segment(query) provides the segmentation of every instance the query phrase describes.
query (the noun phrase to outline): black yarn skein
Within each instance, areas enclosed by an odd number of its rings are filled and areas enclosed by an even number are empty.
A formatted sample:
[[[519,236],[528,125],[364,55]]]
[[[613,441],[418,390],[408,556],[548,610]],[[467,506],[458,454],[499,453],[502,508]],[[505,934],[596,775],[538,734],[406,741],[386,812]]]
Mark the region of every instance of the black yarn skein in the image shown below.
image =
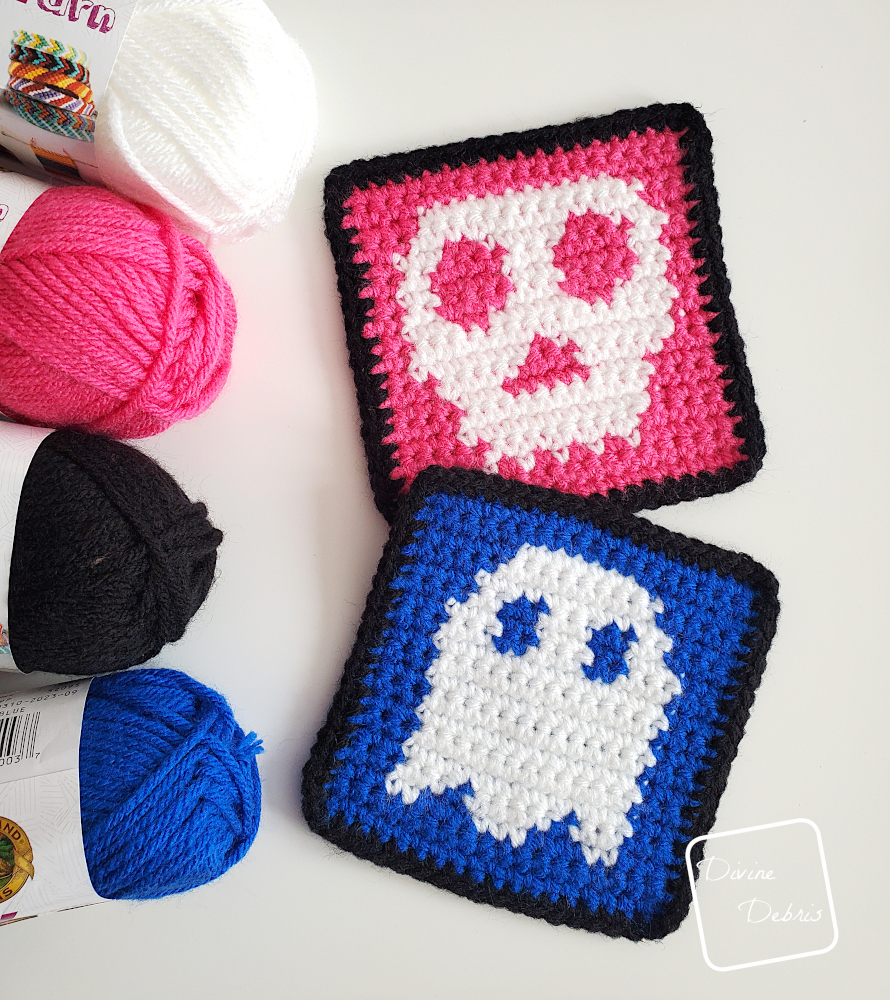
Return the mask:
[[[58,430],[42,441],[26,474],[17,516],[9,582],[9,644],[19,670],[89,675],[128,668],[154,657],[166,643],[178,640],[207,595],[214,576],[217,549],[223,536],[209,521],[204,503],[192,503],[171,476],[146,455],[121,442],[72,430]]]

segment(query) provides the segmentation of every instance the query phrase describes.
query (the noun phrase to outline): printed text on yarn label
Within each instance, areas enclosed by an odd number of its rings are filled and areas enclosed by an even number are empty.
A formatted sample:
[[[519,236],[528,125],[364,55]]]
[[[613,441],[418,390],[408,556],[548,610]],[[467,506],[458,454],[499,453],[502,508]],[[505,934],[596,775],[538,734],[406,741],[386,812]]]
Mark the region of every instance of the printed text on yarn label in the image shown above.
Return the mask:
[[[105,33],[109,32],[114,26],[116,13],[114,9],[88,0],[16,0],[22,4],[35,3],[40,10],[58,17],[63,17],[72,22],[84,21],[87,27]]]
[[[90,683],[87,679],[0,697],[0,923],[101,901],[92,887],[84,853],[80,813],[79,758],[80,736],[85,702]]]
[[[0,53],[8,57],[2,65],[9,66],[0,83],[0,146],[22,164],[22,169],[36,176],[101,184],[93,146],[96,119],[124,37],[138,0],[119,0],[112,7],[87,0],[0,0]]]
[[[24,480],[33,457],[42,441],[51,433],[51,429],[27,427],[3,421],[0,425],[0,669],[15,669],[8,628],[9,624],[9,578],[18,509]],[[0,173],[0,192],[4,179],[13,175]],[[16,178],[20,182],[25,182],[25,178]]]

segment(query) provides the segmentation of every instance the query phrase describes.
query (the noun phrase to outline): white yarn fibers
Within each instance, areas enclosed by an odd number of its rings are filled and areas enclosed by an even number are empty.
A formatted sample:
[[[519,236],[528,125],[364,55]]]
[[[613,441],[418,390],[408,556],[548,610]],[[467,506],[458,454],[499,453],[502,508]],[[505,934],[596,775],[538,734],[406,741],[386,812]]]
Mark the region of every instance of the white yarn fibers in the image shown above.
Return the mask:
[[[261,0],[140,0],[131,20],[97,117],[95,141],[98,166],[106,186],[132,199],[166,211],[188,232],[231,240],[245,239],[281,221],[288,209],[297,180],[311,158],[317,131],[317,109],[314,79],[306,56]]]

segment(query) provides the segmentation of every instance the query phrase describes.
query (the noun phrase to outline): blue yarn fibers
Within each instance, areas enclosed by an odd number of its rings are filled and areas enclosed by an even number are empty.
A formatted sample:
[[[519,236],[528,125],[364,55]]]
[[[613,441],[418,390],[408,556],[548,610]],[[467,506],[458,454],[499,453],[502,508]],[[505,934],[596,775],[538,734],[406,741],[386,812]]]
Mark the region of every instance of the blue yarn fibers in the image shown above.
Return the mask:
[[[105,898],[139,900],[159,898],[196,888],[220,876],[245,855],[256,835],[261,812],[261,790],[256,758],[263,748],[255,733],[244,734],[224,697],[177,670],[141,669],[94,678],[85,705],[80,747],[81,814],[86,860],[95,891]]]

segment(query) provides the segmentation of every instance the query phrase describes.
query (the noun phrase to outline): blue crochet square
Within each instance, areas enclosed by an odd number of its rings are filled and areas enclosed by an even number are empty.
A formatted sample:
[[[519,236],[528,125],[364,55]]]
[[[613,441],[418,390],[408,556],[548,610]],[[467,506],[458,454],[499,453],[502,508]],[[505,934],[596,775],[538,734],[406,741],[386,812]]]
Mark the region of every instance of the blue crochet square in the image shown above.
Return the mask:
[[[304,810],[313,829],[353,853],[467,896],[548,920],[635,939],[660,937],[679,925],[692,897],[682,865],[685,844],[709,829],[762,672],[778,609],[776,579],[748,557],[696,542],[599,504],[473,472],[432,469],[419,476],[393,528],[340,690],[304,774]]]

